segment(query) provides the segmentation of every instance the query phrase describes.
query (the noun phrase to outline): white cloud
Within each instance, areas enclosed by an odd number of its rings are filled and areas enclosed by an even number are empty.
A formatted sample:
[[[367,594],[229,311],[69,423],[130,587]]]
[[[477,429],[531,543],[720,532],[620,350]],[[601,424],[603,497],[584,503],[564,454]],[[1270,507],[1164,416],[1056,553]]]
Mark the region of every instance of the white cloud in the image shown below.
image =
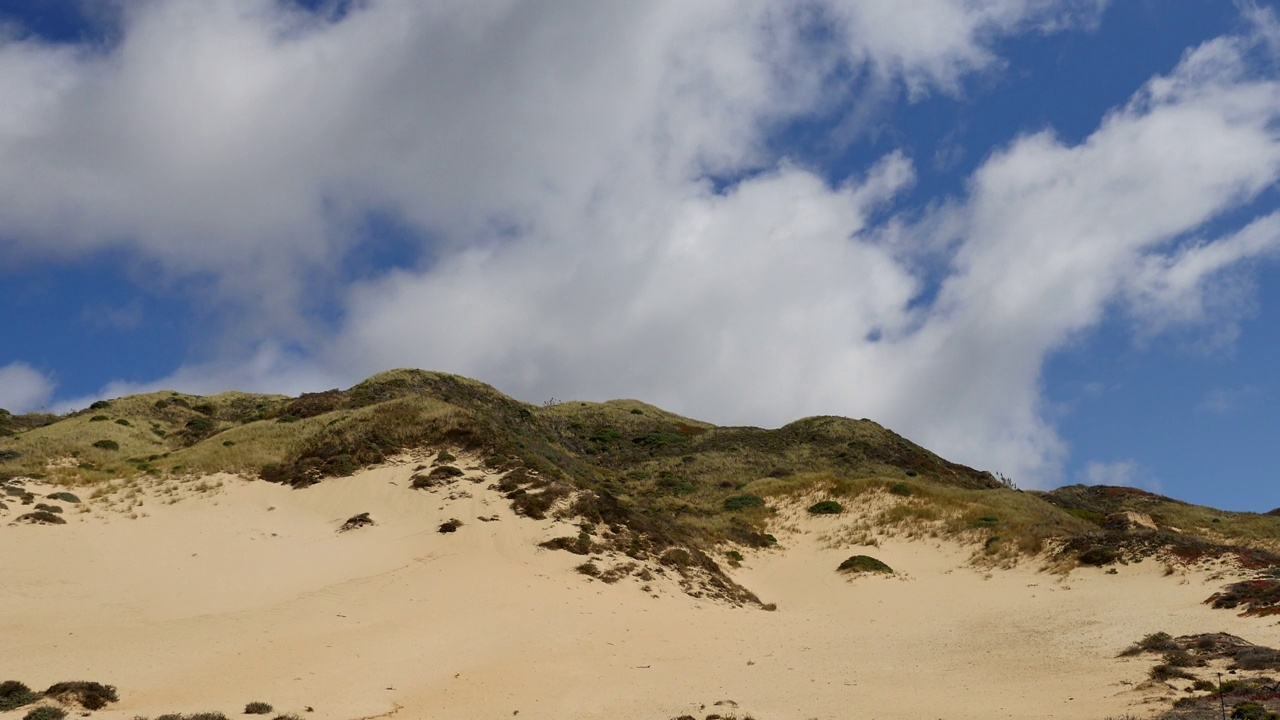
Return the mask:
[[[1085,484],[1094,485],[1127,486],[1136,486],[1142,473],[1140,467],[1136,461],[1130,459],[1107,463],[1105,462],[1092,461],[1086,464],[1080,475],[1079,480]]]
[[[0,368],[0,407],[14,413],[24,413],[42,408],[52,395],[55,385],[51,379],[25,363],[14,362]]]
[[[272,1],[141,3],[126,13],[120,44],[97,54],[23,41],[0,47],[0,130],[0,251],[12,256],[70,256],[105,247],[124,247],[175,277],[217,277],[241,345],[264,348],[251,358],[220,357],[150,385],[111,385],[105,394],[165,386],[192,390],[328,388],[392,366],[421,366],[473,375],[526,399],[633,396],[720,422],[778,424],[812,412],[872,417],[957,460],[1001,471],[1025,486],[1056,481],[1067,449],[1046,417],[1040,375],[1046,358],[1121,306],[1151,331],[1229,323],[1241,305],[1224,302],[1243,262],[1275,253],[1279,228],[1269,216],[1240,229],[1209,233],[1205,227],[1254,199],[1280,176],[1280,84],[1252,59],[1266,37],[1223,36],[1192,50],[1170,74],[1153,79],[1084,141],[1071,146],[1048,131],[1014,139],[983,162],[963,195],[921,219],[893,213],[895,197],[914,181],[913,159],[895,152],[834,187],[814,171],[769,154],[769,135],[786,121],[876,100],[880,93],[961,93],[963,77],[1002,66],[992,47],[1000,36],[1089,24],[1103,4],[1041,0],[775,3],[762,0],[646,3],[373,2],[332,23]],[[422,263],[339,288],[342,258],[360,241],[352,226],[370,209],[395,215],[424,234]],[[309,301],[337,294],[345,313],[336,333],[301,321]],[[935,297],[917,260],[942,253],[945,273]],[[816,21],[834,22],[829,41],[812,42]],[[718,192],[708,177],[744,178]],[[292,341],[307,347],[306,354],[280,352]]]

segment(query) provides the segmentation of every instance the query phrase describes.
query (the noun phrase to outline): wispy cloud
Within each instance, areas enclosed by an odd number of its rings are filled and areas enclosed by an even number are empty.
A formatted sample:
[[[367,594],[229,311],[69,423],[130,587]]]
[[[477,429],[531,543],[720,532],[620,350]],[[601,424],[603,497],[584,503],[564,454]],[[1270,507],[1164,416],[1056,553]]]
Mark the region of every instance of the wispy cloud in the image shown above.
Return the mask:
[[[1215,414],[1227,414],[1238,409],[1258,392],[1258,387],[1251,385],[1245,385],[1240,387],[1230,388],[1216,388],[1207,394],[1203,400],[1196,406],[1199,411]]]

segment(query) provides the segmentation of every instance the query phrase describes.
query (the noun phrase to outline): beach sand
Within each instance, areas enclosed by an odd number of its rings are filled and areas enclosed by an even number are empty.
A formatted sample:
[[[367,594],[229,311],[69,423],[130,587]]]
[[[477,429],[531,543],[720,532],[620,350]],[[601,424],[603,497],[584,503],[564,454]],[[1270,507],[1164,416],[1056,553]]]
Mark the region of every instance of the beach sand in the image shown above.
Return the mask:
[[[1210,569],[1169,571],[1158,561],[1057,575],[1040,571],[1034,560],[1014,569],[986,571],[967,566],[972,549],[937,540],[881,539],[879,548],[828,547],[822,537],[845,520],[792,513],[777,549],[751,552],[732,576],[778,610],[734,606],[686,596],[667,578],[601,583],[573,570],[586,558],[537,547],[542,540],[579,532],[571,523],[520,519],[479,471],[435,493],[408,488],[419,457],[300,490],[224,475],[142,493],[122,510],[68,508],[66,526],[9,525],[19,506],[0,518],[0,679],[17,679],[37,689],[65,680],[91,680],[118,686],[121,701],[92,715],[104,719],[216,710],[234,718],[252,700],[317,720],[382,717],[658,720],[715,713],[767,720],[870,718],[1100,718],[1150,714],[1166,707],[1176,691],[1146,681],[1154,657],[1117,658],[1119,651],[1149,633],[1229,632],[1263,645],[1280,646],[1280,628],[1273,618],[1245,618],[1201,604],[1225,582]],[[875,555],[899,574],[848,579],[834,568],[854,552]],[[339,534],[344,519],[368,511],[377,525]],[[437,532],[452,517],[464,522],[454,533]]]

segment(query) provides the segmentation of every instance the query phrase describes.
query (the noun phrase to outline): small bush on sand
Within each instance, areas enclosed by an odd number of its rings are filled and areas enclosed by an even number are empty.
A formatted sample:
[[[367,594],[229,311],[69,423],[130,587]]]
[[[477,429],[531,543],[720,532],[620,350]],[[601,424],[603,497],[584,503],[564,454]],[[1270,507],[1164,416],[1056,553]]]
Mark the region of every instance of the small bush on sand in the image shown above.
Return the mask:
[[[1131,656],[1140,654],[1144,652],[1154,652],[1165,653],[1179,650],[1178,645],[1168,633],[1162,632],[1155,632],[1148,635],[1121,652],[1120,656]]]
[[[23,720],[62,720],[67,716],[68,712],[58,707],[50,706],[40,706],[31,710],[24,715]]]
[[[463,476],[465,472],[453,465],[441,465],[432,469],[429,474],[429,477],[435,479],[445,479]]]
[[[109,703],[118,702],[118,696],[116,688],[112,686],[90,681],[69,681],[58,683],[50,687],[45,691],[45,695],[67,704],[78,704],[88,710],[97,710],[103,708]]]
[[[273,706],[268,703],[259,701],[255,701],[247,704],[244,709],[244,714],[268,714],[273,710]]]
[[[898,482],[890,486],[889,491],[892,494],[902,496],[910,496],[912,493],[910,487],[906,483]]]
[[[728,497],[724,500],[723,505],[724,509],[728,511],[738,511],[736,510],[765,506],[765,501],[761,497],[751,494],[741,494]]]
[[[434,460],[434,464],[440,465],[441,464],[450,463],[456,461],[456,456],[446,450],[440,452]]]
[[[875,558],[865,555],[856,555],[848,558],[839,565],[838,571],[849,573],[857,573],[872,572],[890,574],[894,572],[890,566]]]
[[[1257,702],[1251,701],[1241,701],[1232,706],[1232,712],[1230,716],[1233,720],[1277,720],[1280,716],[1273,712],[1268,711],[1266,707]]]
[[[831,500],[825,500],[814,504],[807,509],[810,514],[839,514],[844,510],[843,506],[838,502]]]
[[[65,502],[77,504],[81,503],[81,500],[74,494],[67,492],[56,492],[47,496],[48,498]]]
[[[40,699],[40,695],[30,690],[30,688],[21,682],[13,680],[0,682],[0,712],[6,712],[33,703]]]
[[[442,523],[438,529],[439,534],[444,534],[456,532],[458,528],[463,525],[462,521],[455,518]]]
[[[37,503],[34,507],[35,510],[40,511],[44,511],[59,514],[63,512],[62,507],[51,505],[44,503]]]
[[[1183,669],[1166,663],[1162,663],[1155,666],[1148,672],[1151,679],[1160,682],[1165,682],[1173,678],[1192,680],[1196,680],[1195,676]]]
[[[369,512],[365,512],[353,516],[347,519],[338,530],[338,532],[346,532],[352,530],[374,525],[376,524],[371,518]]]
[[[43,510],[37,510],[37,511],[21,515],[16,518],[15,521],[36,524],[46,524],[55,525],[66,524],[66,520],[53,513]]]

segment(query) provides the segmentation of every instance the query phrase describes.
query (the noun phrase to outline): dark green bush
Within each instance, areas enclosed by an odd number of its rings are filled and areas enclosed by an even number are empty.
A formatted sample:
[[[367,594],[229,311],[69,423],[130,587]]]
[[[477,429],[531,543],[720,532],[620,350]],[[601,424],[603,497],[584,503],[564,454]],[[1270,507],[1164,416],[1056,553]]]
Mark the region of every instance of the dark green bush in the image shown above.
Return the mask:
[[[1099,567],[1105,566],[1114,563],[1118,558],[1118,554],[1114,549],[1102,546],[1095,546],[1081,553],[1078,557],[1079,562],[1084,565]]]
[[[110,407],[111,403],[106,400],[100,400],[96,401],[89,406],[89,409],[93,410],[97,410],[104,409]]]
[[[898,482],[890,486],[888,491],[892,494],[903,496],[910,496],[912,493],[911,488],[906,483]]]
[[[162,410],[168,407],[169,403],[167,400],[161,399],[155,400],[154,407],[158,410]]]
[[[464,475],[464,471],[452,465],[442,465],[432,469],[428,476],[433,479],[445,479],[457,477]]]
[[[121,418],[115,420],[115,424],[127,427],[131,427],[131,423],[126,419]]]
[[[446,450],[442,450],[437,456],[434,461],[435,464],[441,464],[453,462],[456,460],[456,456]]]
[[[277,418],[277,423],[292,423],[300,421],[302,418],[299,416],[291,414],[284,414]]]
[[[810,506],[807,511],[811,514],[838,514],[844,511],[843,506],[838,502],[830,500],[824,500]]]
[[[37,693],[31,691],[29,687],[19,681],[7,680],[0,683],[0,712],[6,712],[36,702],[41,696]]]
[[[1273,712],[1268,711],[1265,706],[1257,702],[1251,701],[1242,701],[1232,706],[1232,712],[1230,716],[1233,720],[1277,720],[1280,716]]]
[[[44,510],[38,510],[33,512],[24,514],[14,519],[18,522],[23,522],[35,524],[50,524],[55,525],[66,524],[66,521],[58,515]]]
[[[865,555],[856,555],[848,558],[839,565],[838,571],[852,573],[873,572],[891,574],[894,572],[890,566],[875,558]]]
[[[273,708],[269,703],[258,701],[248,703],[245,707],[244,712],[246,714],[266,714],[271,712]]]
[[[206,402],[191,406],[192,410],[211,417],[217,411],[213,404]]]
[[[117,702],[119,698],[115,687],[91,681],[68,681],[54,684],[45,691],[45,695],[67,704],[77,703],[88,710],[97,710],[103,708],[109,703]]]
[[[724,509],[730,511],[765,506],[765,501],[761,497],[751,494],[741,494],[726,498],[723,503]]]
[[[67,716],[68,712],[58,707],[50,706],[41,706],[32,709],[24,715],[23,720],[62,720]]]
[[[110,418],[106,415],[95,415],[90,418],[90,422],[99,422],[108,421]]]
[[[93,447],[110,451],[119,451],[119,444],[115,441],[107,439],[103,439],[93,442]]]

